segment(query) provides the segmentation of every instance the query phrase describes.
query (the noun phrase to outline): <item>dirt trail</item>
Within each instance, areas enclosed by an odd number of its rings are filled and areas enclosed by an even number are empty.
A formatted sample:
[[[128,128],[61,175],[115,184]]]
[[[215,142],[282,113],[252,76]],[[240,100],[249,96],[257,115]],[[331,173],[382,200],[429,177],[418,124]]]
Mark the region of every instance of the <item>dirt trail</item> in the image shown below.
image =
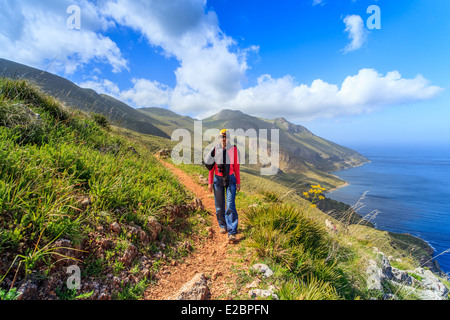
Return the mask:
[[[229,293],[230,288],[227,284],[235,282],[236,275],[231,272],[231,267],[233,263],[232,256],[236,254],[233,248],[239,244],[228,244],[227,234],[220,234],[218,225],[215,214],[214,197],[205,186],[201,185],[183,171],[171,164],[159,159],[161,163],[173,172],[178,177],[179,181],[195,194],[195,196],[201,200],[206,210],[210,213],[209,218],[211,221],[211,231],[208,237],[201,239],[195,239],[195,244],[196,250],[183,260],[183,262],[173,266],[172,265],[163,267],[158,275],[158,283],[149,287],[144,295],[144,299],[155,300],[164,300],[178,291],[185,283],[193,278],[196,273],[203,273],[210,278],[208,284],[211,300],[225,299]],[[238,233],[237,238],[239,242],[242,235]]]

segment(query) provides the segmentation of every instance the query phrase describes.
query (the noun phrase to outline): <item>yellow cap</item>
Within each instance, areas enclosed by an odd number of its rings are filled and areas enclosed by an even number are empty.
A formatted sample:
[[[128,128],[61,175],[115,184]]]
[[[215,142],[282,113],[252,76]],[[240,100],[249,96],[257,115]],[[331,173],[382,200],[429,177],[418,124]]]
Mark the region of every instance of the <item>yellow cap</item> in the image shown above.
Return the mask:
[[[220,132],[221,135],[227,135],[227,129],[222,129]]]

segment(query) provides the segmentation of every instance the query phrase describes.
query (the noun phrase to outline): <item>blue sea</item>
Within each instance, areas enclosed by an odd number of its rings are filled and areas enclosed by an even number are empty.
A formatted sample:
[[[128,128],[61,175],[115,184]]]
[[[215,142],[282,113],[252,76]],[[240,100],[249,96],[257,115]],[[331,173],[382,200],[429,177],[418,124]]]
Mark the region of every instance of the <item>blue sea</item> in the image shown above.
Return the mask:
[[[332,173],[350,184],[326,195],[326,196],[353,206],[363,194],[367,192],[361,201],[365,206],[357,212],[364,216],[376,210],[380,212],[371,220],[378,229],[401,233],[408,233],[424,240],[430,244],[435,251],[434,256],[443,271],[449,273],[450,267],[450,148],[425,146],[379,147],[358,147],[353,149],[367,157],[371,162],[361,166]]]

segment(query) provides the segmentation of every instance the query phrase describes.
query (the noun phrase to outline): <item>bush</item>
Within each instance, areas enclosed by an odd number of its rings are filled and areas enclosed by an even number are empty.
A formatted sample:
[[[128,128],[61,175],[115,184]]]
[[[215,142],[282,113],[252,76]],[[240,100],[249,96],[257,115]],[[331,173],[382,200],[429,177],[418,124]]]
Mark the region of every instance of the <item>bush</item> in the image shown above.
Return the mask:
[[[254,249],[259,258],[281,266],[282,269],[287,269],[286,277],[290,283],[284,289],[284,294],[291,299],[315,299],[319,297],[327,299],[339,297],[338,291],[346,290],[346,281],[342,277],[342,273],[337,266],[334,255],[330,249],[332,245],[327,233],[313,220],[307,217],[301,209],[291,204],[267,204],[262,206],[254,207],[241,214],[248,240],[248,246]],[[288,290],[293,290],[292,296],[286,294]]]
[[[92,116],[93,120],[102,127],[108,129],[110,129],[109,123],[107,117],[101,114],[95,113],[93,113]]]
[[[1,79],[0,82],[0,100],[21,101],[34,106],[42,111],[48,113],[57,120],[64,121],[69,118],[69,113],[56,98],[43,93],[35,86],[27,81],[23,80]]]
[[[139,154],[127,151],[131,141],[124,136],[104,129],[107,119],[100,115],[91,117],[80,111],[72,110],[68,111],[55,99],[42,93],[24,81],[0,79],[0,257],[0,270],[7,272],[0,275],[0,299],[14,297],[5,291],[6,283],[19,284],[29,275],[44,278],[52,268],[61,267],[51,263],[56,250],[49,246],[62,238],[69,240],[74,246],[82,245],[91,250],[89,238],[96,231],[98,236],[104,236],[99,232],[108,220],[103,218],[103,213],[109,220],[144,227],[150,215],[159,218],[165,207],[184,204],[189,197],[182,189],[178,180],[144,149]],[[110,258],[96,255],[86,261],[85,267],[99,279],[111,268],[117,248],[113,247]],[[147,253],[152,250],[153,243],[139,246],[139,250]],[[130,287],[129,297],[137,297],[142,291]],[[73,292],[62,292],[62,297],[73,298]],[[170,217],[160,222],[169,224],[173,221]],[[129,236],[121,233],[120,238]]]

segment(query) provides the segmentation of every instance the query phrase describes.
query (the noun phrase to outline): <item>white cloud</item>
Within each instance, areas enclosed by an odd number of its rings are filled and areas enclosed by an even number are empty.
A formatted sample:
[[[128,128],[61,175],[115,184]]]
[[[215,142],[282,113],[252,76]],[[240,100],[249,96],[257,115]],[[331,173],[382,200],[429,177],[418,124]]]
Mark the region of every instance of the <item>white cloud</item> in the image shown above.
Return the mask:
[[[117,84],[116,84],[109,80],[105,79],[101,80],[96,79],[92,80],[89,80],[78,84],[79,87],[92,89],[98,93],[101,94],[106,94],[118,99],[120,98],[121,92]]]
[[[420,74],[410,79],[404,79],[398,71],[392,71],[383,75],[372,69],[362,69],[355,75],[346,77],[340,85],[328,83],[320,79],[316,79],[309,85],[296,83],[294,78],[289,75],[275,79],[266,74],[259,77],[257,85],[239,91],[233,98],[226,100],[205,100],[205,95],[198,93],[184,92],[178,87],[173,89],[157,82],[143,79],[133,80],[134,88],[118,93],[110,83],[102,83],[102,92],[112,95],[137,107],[152,106],[162,106],[183,114],[189,114],[200,119],[212,115],[225,108],[239,110],[252,115],[270,119],[281,116],[285,117],[292,121],[300,122],[313,120],[319,118],[336,118],[360,114],[369,113],[382,107],[416,102],[431,99],[444,90],[437,86],[433,86]]]
[[[171,98],[174,90],[168,86],[155,81],[144,79],[132,79],[133,87],[123,91],[120,90],[118,85],[107,79],[99,79],[95,76],[92,80],[88,80],[78,84],[79,87],[92,89],[98,93],[109,95],[128,104],[133,107],[152,107],[156,106],[161,107],[169,107],[171,103]]]
[[[175,70],[177,83],[171,94],[171,104],[177,112],[199,111],[233,98],[242,87],[242,82],[248,69],[247,60],[247,54],[249,50],[257,50],[257,46],[239,50],[234,40],[223,33],[218,26],[218,18],[214,12],[206,10],[206,0],[169,1],[118,0],[113,2],[108,2],[101,10],[103,14],[114,19],[118,24],[129,27],[143,34],[151,45],[161,47],[167,56],[175,57],[180,62],[180,67]]]
[[[313,5],[312,3],[313,6],[318,5],[324,5],[324,0],[313,0]]]
[[[277,116],[282,115],[290,119],[300,121],[312,120],[318,118],[330,118],[367,113],[384,106],[395,105],[431,99],[444,89],[431,85],[421,74],[412,79],[403,79],[398,71],[389,72],[384,76],[373,69],[361,69],[357,75],[346,77],[340,86],[328,83],[320,79],[314,80],[311,85],[301,84],[296,84],[292,77],[286,76],[282,78],[274,79],[269,75],[264,75],[260,77],[257,85],[240,91],[236,97],[226,105],[232,109],[237,109],[250,114],[273,119],[273,111],[277,109]]]
[[[152,81],[144,79],[133,79],[134,87],[121,93],[119,98],[124,101],[129,102],[133,105],[141,107],[150,107],[157,106],[162,107],[169,106],[170,102],[171,94],[173,90],[169,87],[156,81]]]
[[[347,15],[343,20],[346,26],[345,33],[347,31],[350,42],[343,50],[344,53],[346,53],[360,49],[364,44],[367,40],[367,35],[368,31],[365,28],[364,23],[362,19],[359,15]]]
[[[56,1],[17,1],[0,0],[0,5],[3,11],[0,15],[0,56],[15,61],[39,68],[44,68],[56,73],[61,72],[72,74],[77,69],[93,61],[110,64],[115,73],[127,68],[127,62],[122,56],[121,49],[109,38],[100,34],[115,24],[99,14],[95,5],[85,0],[77,2],[81,10],[81,30],[68,30],[66,21],[70,15],[66,13],[67,8],[74,3],[70,0]]]
[[[357,75],[349,76],[340,84],[330,84],[318,78],[309,85],[296,83],[293,77],[288,75],[280,78],[264,75],[259,78],[257,85],[244,89],[242,83],[248,69],[247,60],[247,51],[257,51],[258,47],[237,50],[234,40],[223,33],[218,26],[218,20],[214,12],[205,10],[205,0],[191,0],[171,2],[118,0],[107,3],[102,9],[103,14],[114,19],[119,24],[130,27],[143,34],[151,45],[163,48],[165,55],[175,57],[181,64],[175,71],[177,83],[173,89],[158,82],[144,79],[135,79],[133,88],[120,92],[120,97],[136,106],[167,106],[173,111],[201,118],[215,113],[224,108],[239,109],[250,114],[273,119],[275,109],[277,115],[301,121],[324,117],[336,117],[370,112],[382,106],[418,101],[434,97],[442,88],[430,85],[428,81],[419,75],[412,79],[403,79],[396,70],[383,75],[372,69],[361,69]],[[345,50],[349,51],[359,49],[366,41],[366,32],[361,16],[348,16],[344,19],[351,42]]]
[[[443,89],[431,85],[421,74],[411,79],[402,78],[399,72],[393,71],[383,75],[372,69],[362,69],[355,75],[349,76],[340,84],[331,84],[321,79],[314,80],[311,84],[299,84],[289,75],[277,79],[268,74],[260,76],[256,85],[244,89],[243,84],[249,67],[247,61],[249,53],[258,51],[258,47],[239,48],[235,41],[220,30],[217,14],[207,10],[205,0],[165,1],[123,0],[100,2],[97,7],[85,0],[78,2],[83,11],[82,28],[80,32],[67,30],[66,24],[68,0],[55,2],[42,2],[24,1],[20,3],[4,0],[0,1],[8,9],[0,13],[1,22],[0,35],[0,56],[42,68],[42,61],[57,57],[52,67],[70,73],[92,61],[109,64],[117,72],[127,68],[127,63],[116,43],[102,35],[103,31],[118,25],[128,27],[142,34],[152,46],[162,48],[165,55],[176,58],[180,65],[175,71],[176,84],[173,88],[154,80],[146,79],[133,79],[133,86],[123,91],[112,81],[95,79],[83,82],[80,86],[92,88],[98,92],[108,94],[135,107],[152,106],[166,106],[176,112],[201,118],[225,108],[239,109],[250,114],[268,118],[283,116],[294,121],[302,121],[323,117],[329,118],[370,112],[379,107],[425,100],[435,96]],[[365,43],[367,34],[360,16],[347,16],[344,20],[351,43],[346,47],[345,52],[356,50]],[[15,22],[12,27],[7,22]],[[11,18],[12,12],[18,15]]]

